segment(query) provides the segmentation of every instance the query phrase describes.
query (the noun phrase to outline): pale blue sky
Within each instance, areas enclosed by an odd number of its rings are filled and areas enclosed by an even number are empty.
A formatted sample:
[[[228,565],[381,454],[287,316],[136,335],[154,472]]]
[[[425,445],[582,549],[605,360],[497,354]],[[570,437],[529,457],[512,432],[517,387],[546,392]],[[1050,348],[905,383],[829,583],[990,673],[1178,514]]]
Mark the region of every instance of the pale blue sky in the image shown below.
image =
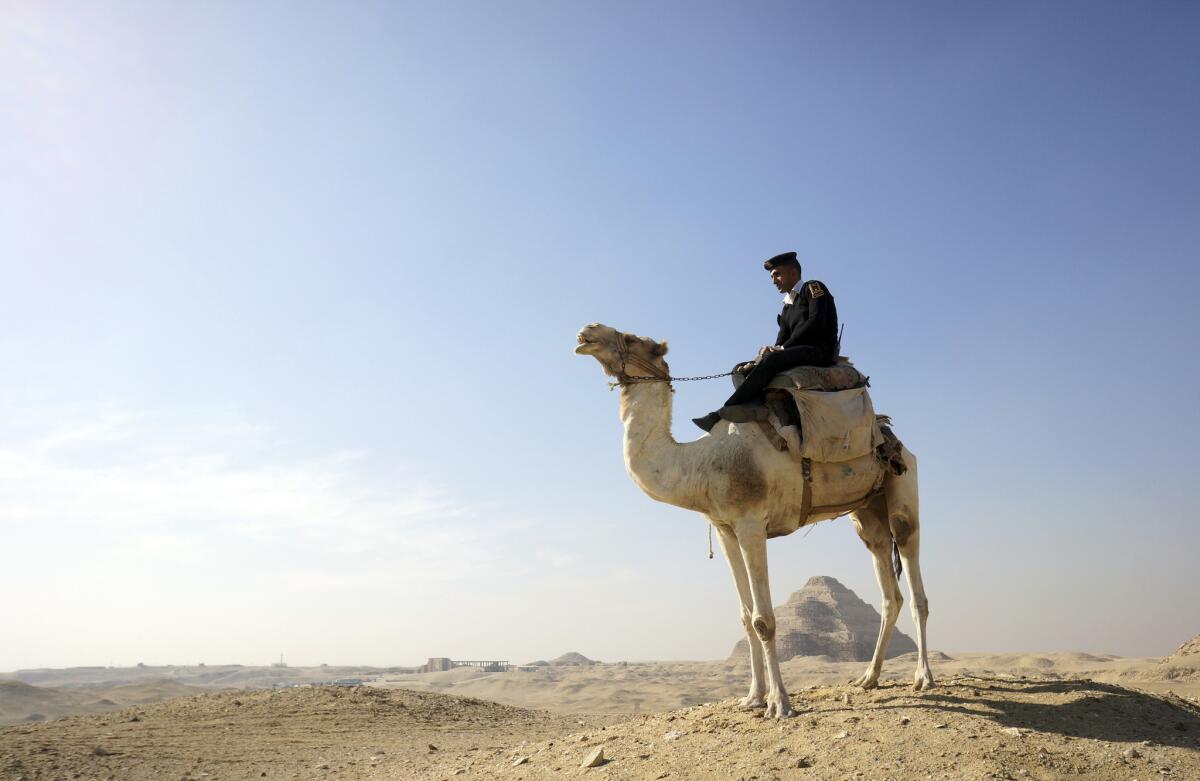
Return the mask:
[[[703,519],[650,501],[624,475],[616,403],[593,361],[572,355],[574,332],[591,320],[669,341],[676,374],[721,372],[773,338],[778,300],[760,261],[788,248],[837,295],[846,352],[871,376],[875,403],[920,458],[931,646],[943,650],[1077,650],[1161,655],[1200,630],[1200,522],[1185,492],[1195,481],[1200,195],[1200,10],[1192,3],[130,3],[8,2],[0,3],[0,351],[10,381],[0,391],[0,589],[6,634],[0,666],[209,661],[411,664],[431,655],[528,660],[576,649],[599,659],[720,658],[741,634],[725,564],[706,561]],[[771,544],[776,602],[816,574],[832,575],[878,605],[870,559],[845,520]],[[689,421],[728,395],[722,381],[678,386],[675,434],[696,436]]]

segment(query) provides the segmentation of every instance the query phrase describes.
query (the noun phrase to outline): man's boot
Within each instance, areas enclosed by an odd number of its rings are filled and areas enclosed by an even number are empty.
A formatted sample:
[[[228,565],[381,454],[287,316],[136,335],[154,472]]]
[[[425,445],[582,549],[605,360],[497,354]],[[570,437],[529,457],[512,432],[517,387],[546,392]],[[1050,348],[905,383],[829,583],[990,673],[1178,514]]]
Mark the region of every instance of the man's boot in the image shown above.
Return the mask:
[[[763,401],[759,400],[747,403],[725,406],[719,410],[720,418],[737,423],[742,423],[768,420],[770,412]]]
[[[712,412],[702,417],[692,419],[693,423],[706,432],[711,432],[712,428],[721,420],[720,414],[716,412]]]

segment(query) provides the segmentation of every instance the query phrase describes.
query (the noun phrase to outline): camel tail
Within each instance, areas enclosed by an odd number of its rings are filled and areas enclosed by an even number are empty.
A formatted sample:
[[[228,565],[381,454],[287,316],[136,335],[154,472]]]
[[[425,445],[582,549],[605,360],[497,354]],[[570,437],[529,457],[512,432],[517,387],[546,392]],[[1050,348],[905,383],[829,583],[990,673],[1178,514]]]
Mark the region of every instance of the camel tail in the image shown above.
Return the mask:
[[[903,572],[903,567],[896,541],[893,539],[892,551],[893,567],[896,578],[899,581]]]

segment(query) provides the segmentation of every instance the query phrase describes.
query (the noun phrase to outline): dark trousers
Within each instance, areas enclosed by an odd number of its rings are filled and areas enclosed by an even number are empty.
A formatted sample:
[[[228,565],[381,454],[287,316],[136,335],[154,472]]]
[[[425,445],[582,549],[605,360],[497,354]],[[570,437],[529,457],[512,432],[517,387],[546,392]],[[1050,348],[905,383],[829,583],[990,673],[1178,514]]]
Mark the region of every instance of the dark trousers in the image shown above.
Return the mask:
[[[800,346],[769,353],[759,362],[725,403],[726,406],[748,403],[761,398],[766,387],[773,378],[781,372],[799,366],[830,366],[834,363],[828,350],[813,346]]]

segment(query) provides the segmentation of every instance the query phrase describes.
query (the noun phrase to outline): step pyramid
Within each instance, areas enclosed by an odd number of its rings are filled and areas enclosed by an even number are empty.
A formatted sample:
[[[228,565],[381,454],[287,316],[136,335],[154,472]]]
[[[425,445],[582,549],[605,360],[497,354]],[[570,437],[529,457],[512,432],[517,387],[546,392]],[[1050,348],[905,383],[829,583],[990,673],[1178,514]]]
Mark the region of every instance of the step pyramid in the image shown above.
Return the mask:
[[[836,661],[869,661],[874,651],[881,620],[880,613],[831,576],[814,576],[799,590],[793,593],[785,604],[774,608],[776,620],[776,646],[781,662],[800,656],[827,656]],[[913,640],[896,628],[885,657],[889,658],[918,650]],[[748,658],[748,640],[742,639],[735,646],[729,660],[733,664]]]

